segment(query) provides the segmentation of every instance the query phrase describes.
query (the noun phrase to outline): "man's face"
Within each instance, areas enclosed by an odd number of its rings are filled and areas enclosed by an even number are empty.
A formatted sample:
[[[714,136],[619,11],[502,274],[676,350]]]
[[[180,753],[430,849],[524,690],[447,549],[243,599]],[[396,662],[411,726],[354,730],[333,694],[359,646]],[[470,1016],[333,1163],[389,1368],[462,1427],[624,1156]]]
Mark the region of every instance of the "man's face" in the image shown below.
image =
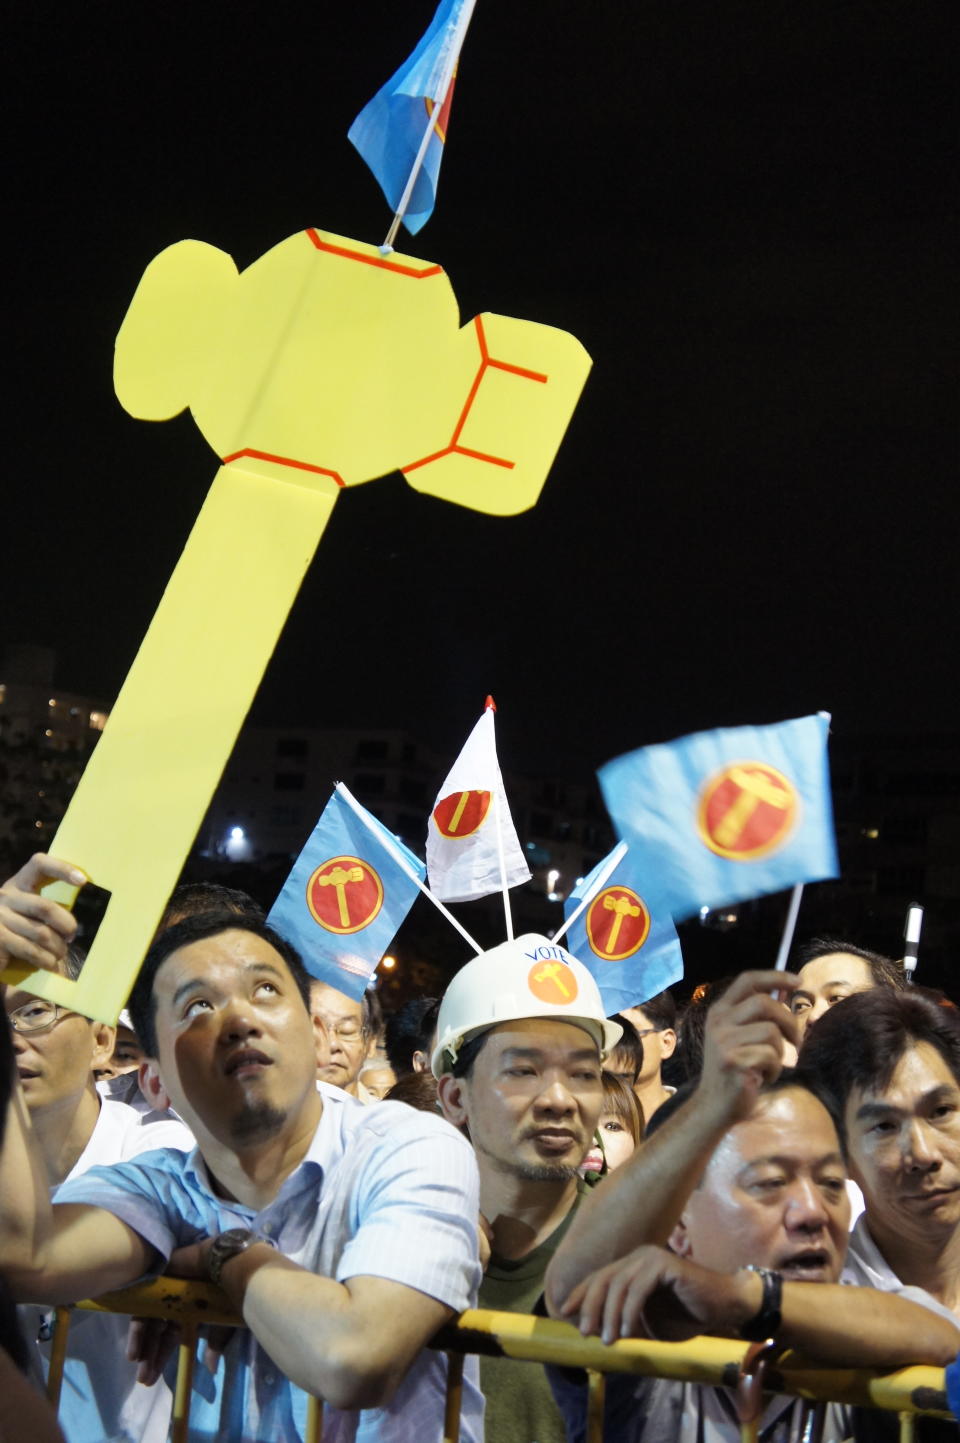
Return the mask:
[[[116,1029],[116,1040],[112,1055],[107,1061],[94,1069],[96,1080],[107,1080],[137,1071],[144,1058],[143,1049],[134,1031],[119,1023]]]
[[[363,1004],[321,982],[312,982],[311,987],[311,1013],[317,1035],[317,1078],[346,1090],[353,1087],[367,1054],[368,1040],[363,1031]]]
[[[791,996],[791,1009],[799,1024],[802,1038],[807,1028],[830,1007],[847,996],[872,989],[875,985],[869,965],[865,959],[847,953],[835,953],[816,958],[801,969],[798,975],[800,986]]]
[[[525,1180],[556,1180],[573,1177],[589,1146],[599,1118],[603,1098],[599,1050],[587,1030],[570,1023],[552,1019],[527,1019],[501,1024],[489,1032],[468,1079],[442,1078],[440,1089],[446,1115],[458,1125],[466,1124],[480,1164]]]
[[[315,1091],[315,1048],[309,1014],[286,963],[269,943],[250,932],[232,929],[177,949],[163,962],[154,980],[158,1074],[172,1104],[202,1141],[207,1135],[223,1145],[239,1148],[273,1137]]]
[[[50,1022],[37,1031],[12,1031],[16,1066],[28,1109],[33,1113],[75,1102],[93,1085],[93,1068],[106,1063],[113,1049],[114,1030],[18,990],[8,990],[5,1001],[7,1016],[16,1013],[28,1023],[36,1021]]]
[[[885,1090],[855,1090],[846,1102],[845,1117],[852,1174],[864,1192],[870,1228],[928,1241],[933,1233],[952,1234],[960,1224],[960,1086],[940,1052],[927,1042],[916,1042],[900,1059]]]
[[[360,1076],[361,1083],[371,1095],[380,1100],[384,1099],[395,1084],[397,1079],[392,1067],[385,1063],[383,1065],[372,1067],[367,1067]]]
[[[753,1116],[730,1129],[711,1158],[700,1187],[691,1195],[674,1238],[676,1249],[707,1267],[726,1272],[749,1264],[778,1270],[789,1280],[831,1282],[838,1280],[846,1252],[850,1207],[845,1184],[846,1175],[834,1126],[824,1106],[807,1091],[795,1087],[760,1099]]]
[[[623,1014],[632,1022],[642,1040],[643,1052],[643,1061],[635,1084],[627,1083],[642,1088],[659,1077],[663,1062],[673,1055],[676,1047],[676,1032],[673,1028],[658,1029],[653,1021],[638,1007],[623,1009]]]

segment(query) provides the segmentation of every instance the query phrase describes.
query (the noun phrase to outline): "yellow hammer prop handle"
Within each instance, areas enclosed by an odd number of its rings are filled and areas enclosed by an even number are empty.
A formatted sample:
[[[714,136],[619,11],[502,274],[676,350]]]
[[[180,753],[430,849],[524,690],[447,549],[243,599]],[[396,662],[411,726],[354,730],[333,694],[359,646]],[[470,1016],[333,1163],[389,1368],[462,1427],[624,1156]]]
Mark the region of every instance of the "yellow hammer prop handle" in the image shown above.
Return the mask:
[[[24,979],[29,991],[106,1022],[116,1021],[195,836],[340,490],[331,478],[245,459],[221,467],[127,677],[103,735],[91,757],[51,847],[52,854],[74,863],[95,883],[113,894],[79,981],[34,971]],[[76,893],[55,883],[46,892],[71,905]]]

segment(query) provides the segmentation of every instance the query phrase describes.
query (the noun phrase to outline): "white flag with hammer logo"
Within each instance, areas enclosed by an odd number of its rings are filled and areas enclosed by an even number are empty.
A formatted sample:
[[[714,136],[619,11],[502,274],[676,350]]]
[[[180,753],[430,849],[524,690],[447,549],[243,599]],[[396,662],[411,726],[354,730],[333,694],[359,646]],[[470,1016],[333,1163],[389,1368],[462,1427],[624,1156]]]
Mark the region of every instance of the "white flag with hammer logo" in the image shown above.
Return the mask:
[[[484,711],[441,788],[429,820],[426,853],[429,884],[434,894],[445,901],[465,901],[487,896],[526,881],[531,877],[510,815],[496,753],[494,726],[495,705],[489,697]]]

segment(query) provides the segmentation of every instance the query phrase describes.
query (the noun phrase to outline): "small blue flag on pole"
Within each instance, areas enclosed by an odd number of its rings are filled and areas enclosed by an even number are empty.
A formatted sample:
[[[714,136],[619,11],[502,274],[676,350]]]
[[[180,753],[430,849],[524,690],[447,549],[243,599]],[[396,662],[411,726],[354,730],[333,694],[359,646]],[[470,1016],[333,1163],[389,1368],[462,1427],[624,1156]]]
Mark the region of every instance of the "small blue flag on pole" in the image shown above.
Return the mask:
[[[643,875],[629,848],[603,881],[599,881],[613,854],[602,860],[574,889],[564,903],[565,918],[573,918],[584,898],[590,899],[568,927],[566,944],[570,952],[589,969],[596,980],[607,1016],[631,1006],[639,1006],[683,977],[683,958],[673,919],[652,875]]]
[[[356,117],[347,136],[373,172],[395,214],[400,214],[409,232],[416,234],[432,214],[452,99],[457,60],[476,0],[442,0],[430,25],[412,54]]]
[[[643,876],[654,878],[674,917],[683,918],[698,911],[777,891],[804,882],[838,876],[827,757],[828,713],[819,714],[764,727],[742,727],[699,733],[632,752],[607,763],[598,773],[601,790],[618,836],[626,840]]]
[[[285,883],[266,920],[299,951],[311,975],[359,1001],[367,984],[419,893],[415,877],[424,880],[426,866],[353,798],[339,783]]]

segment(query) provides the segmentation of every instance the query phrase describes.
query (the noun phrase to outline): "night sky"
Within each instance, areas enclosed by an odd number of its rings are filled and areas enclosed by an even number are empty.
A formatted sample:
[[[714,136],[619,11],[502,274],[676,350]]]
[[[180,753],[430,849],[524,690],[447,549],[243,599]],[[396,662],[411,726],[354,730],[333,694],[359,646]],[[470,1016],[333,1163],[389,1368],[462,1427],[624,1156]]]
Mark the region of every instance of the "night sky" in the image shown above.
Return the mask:
[[[594,369],[537,508],[519,518],[493,519],[414,493],[398,474],[341,496],[257,701],[254,718],[320,725],[402,726],[453,753],[493,691],[504,766],[585,773],[619,751],[693,729],[831,710],[838,733],[954,730],[958,631],[955,578],[955,116],[951,0],[875,3],[479,0],[462,60],[434,219],[398,247],[445,265],[466,319],[488,309],[570,329],[593,355]],[[164,246],[189,236],[223,247],[243,266],[308,224],[376,244],[391,219],[378,187],[345,136],[354,115],[410,51],[433,13],[432,0],[354,5],[102,1],[85,7],[18,6],[8,19],[6,508],[2,639],[56,646],[60,687],[112,697],[121,683],[218,464],[188,415],[156,426],[127,417],[111,391],[112,342],[144,266]],[[343,641],[317,641],[328,618],[336,618]]]

